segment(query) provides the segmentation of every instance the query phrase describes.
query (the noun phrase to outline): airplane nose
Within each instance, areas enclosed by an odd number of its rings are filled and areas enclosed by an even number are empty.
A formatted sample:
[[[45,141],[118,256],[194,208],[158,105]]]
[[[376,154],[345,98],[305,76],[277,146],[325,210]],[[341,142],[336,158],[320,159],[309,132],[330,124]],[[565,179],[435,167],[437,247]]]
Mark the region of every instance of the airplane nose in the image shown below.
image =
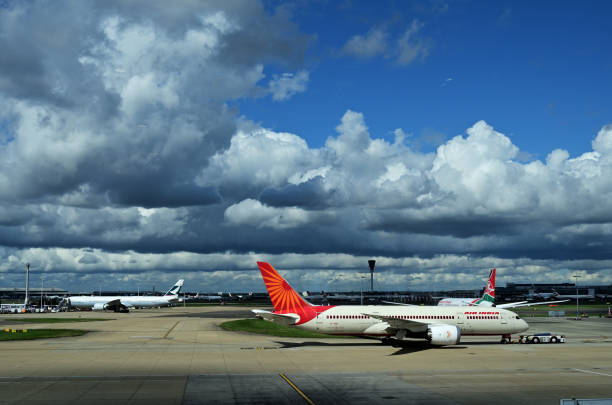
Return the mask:
[[[519,332],[522,332],[528,329],[529,327],[529,325],[525,320],[521,319],[520,321],[521,331]]]

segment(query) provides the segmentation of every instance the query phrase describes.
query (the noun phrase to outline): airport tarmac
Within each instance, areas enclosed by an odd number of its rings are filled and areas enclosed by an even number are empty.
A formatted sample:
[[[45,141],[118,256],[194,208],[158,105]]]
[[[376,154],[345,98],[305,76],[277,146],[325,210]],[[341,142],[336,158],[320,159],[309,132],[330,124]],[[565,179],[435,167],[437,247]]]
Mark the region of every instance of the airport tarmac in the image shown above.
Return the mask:
[[[53,314],[0,315],[0,326],[23,328],[65,328],[84,329],[92,331],[81,337],[0,343],[0,404],[204,404],[468,404],[559,404],[560,398],[612,398],[612,319],[593,318],[579,321],[563,319],[527,318],[531,326],[529,333],[547,331],[566,334],[567,344],[501,345],[498,337],[464,337],[459,345],[430,349],[418,344],[400,348],[385,346],[376,341],[357,339],[308,339],[286,338],[223,331],[217,326],[226,320],[244,317],[249,311],[243,307],[190,307],[179,307],[154,310],[138,310],[125,314],[80,312]],[[46,324],[17,324],[12,319],[24,317],[58,317],[109,318],[113,320],[102,322]]]

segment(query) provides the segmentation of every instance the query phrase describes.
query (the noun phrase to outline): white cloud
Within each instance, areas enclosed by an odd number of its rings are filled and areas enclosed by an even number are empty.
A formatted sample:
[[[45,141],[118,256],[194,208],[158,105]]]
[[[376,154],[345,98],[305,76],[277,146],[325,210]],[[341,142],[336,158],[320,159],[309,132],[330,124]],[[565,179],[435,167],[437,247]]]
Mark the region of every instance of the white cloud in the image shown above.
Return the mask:
[[[280,208],[270,207],[260,203],[259,201],[251,199],[246,199],[227,208],[225,212],[225,218],[228,223],[235,226],[247,225],[259,228],[286,229],[307,225],[315,214],[296,207],[286,207]]]
[[[356,35],[350,38],[344,46],[340,49],[340,54],[363,59],[368,59],[380,56],[394,60],[395,63],[401,66],[406,66],[418,60],[423,60],[427,58],[433,46],[433,41],[420,33],[425,24],[417,19],[413,19],[408,26],[402,31],[401,35],[397,36],[393,33],[382,27],[376,27],[371,29],[364,35]],[[445,80],[443,85],[447,85],[452,79],[450,78]]]
[[[364,35],[356,35],[350,38],[346,44],[342,48],[341,53],[361,58],[370,58],[384,54],[387,48],[388,34],[383,28],[373,28]]]
[[[269,85],[272,95],[274,101],[283,101],[287,100],[296,94],[301,93],[305,91],[309,80],[309,73],[303,69],[295,74],[289,73],[285,73],[279,76],[275,74]]]
[[[402,35],[397,41],[397,45],[396,62],[400,65],[405,66],[417,60],[423,60],[428,57],[429,54],[432,47],[432,41],[422,36],[418,36],[419,32],[425,24],[415,19],[414,19]]]

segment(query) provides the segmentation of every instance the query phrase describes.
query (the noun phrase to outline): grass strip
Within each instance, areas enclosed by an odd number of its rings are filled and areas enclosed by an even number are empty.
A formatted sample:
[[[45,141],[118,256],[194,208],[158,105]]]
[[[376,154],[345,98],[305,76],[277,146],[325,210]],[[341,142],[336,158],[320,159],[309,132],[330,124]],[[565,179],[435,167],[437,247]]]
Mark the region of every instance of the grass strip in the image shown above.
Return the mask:
[[[346,336],[339,336],[317,333],[277,324],[276,323],[259,319],[243,319],[241,320],[227,321],[220,325],[221,328],[228,331],[238,331],[282,337],[311,338],[346,338]]]
[[[28,329],[26,333],[21,330],[18,330],[14,333],[10,331],[0,330],[0,341],[30,340],[49,338],[69,337],[80,336],[88,332],[84,330],[64,329]]]
[[[5,321],[11,321],[31,323],[73,323],[86,322],[103,321],[114,320],[107,318],[4,318]]]

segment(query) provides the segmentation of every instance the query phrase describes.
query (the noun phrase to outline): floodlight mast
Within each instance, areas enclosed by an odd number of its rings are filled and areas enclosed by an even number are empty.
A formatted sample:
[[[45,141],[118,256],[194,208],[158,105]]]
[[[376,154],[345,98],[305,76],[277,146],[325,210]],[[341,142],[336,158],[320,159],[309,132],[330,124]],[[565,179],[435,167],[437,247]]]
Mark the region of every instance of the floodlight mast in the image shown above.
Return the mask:
[[[578,282],[578,278],[580,278],[580,276],[576,275],[571,276],[574,278],[575,278],[576,296],[576,320],[580,319],[579,314],[579,301]]]
[[[25,296],[24,305],[26,305],[27,306],[29,302],[29,277],[30,263],[26,263],[26,285]]]

